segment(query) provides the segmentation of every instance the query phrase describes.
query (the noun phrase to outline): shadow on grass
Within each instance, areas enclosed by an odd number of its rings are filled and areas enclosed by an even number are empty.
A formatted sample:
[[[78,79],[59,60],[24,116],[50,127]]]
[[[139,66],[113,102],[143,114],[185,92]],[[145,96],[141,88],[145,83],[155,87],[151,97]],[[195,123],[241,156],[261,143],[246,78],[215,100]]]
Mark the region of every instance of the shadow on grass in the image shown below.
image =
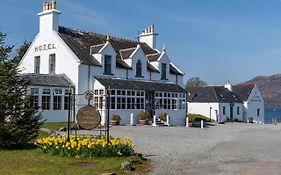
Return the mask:
[[[27,143],[29,144],[22,145],[18,145],[7,147],[0,147],[0,151],[7,151],[22,150],[34,150],[38,147],[32,143]]]

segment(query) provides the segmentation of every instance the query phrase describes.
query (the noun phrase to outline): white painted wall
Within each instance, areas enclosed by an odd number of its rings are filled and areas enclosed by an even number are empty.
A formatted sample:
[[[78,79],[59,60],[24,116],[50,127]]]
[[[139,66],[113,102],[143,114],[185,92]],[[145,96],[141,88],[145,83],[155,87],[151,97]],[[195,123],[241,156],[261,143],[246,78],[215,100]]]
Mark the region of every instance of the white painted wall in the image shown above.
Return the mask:
[[[226,121],[228,117],[229,119],[230,117],[230,104],[228,103],[192,103],[188,102],[188,113],[195,114],[200,114],[208,117],[212,116],[210,117],[214,120],[221,121]],[[243,104],[241,103],[234,103],[233,110],[233,119],[237,118],[238,120],[242,121],[243,117]],[[237,114],[237,107],[239,107],[240,111],[239,109],[240,113],[238,114]],[[223,114],[223,107],[225,107],[225,114]]]
[[[259,123],[264,123],[264,101],[259,90],[258,89],[255,85],[250,95],[249,96],[248,101],[244,102],[244,109],[246,110],[243,117],[244,117],[244,121],[248,121],[250,117],[252,117],[254,121],[254,122]],[[257,109],[260,109],[260,114],[258,117],[257,113]]]

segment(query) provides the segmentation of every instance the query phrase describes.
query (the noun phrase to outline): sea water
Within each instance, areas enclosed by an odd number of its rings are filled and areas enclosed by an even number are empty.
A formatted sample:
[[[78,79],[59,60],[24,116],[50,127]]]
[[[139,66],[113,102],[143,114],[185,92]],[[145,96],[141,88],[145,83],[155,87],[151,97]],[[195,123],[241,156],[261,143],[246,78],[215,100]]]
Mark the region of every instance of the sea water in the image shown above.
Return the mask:
[[[272,123],[272,120],[276,121],[275,120],[276,117],[276,120],[279,124],[281,121],[281,108],[265,108],[265,123]]]

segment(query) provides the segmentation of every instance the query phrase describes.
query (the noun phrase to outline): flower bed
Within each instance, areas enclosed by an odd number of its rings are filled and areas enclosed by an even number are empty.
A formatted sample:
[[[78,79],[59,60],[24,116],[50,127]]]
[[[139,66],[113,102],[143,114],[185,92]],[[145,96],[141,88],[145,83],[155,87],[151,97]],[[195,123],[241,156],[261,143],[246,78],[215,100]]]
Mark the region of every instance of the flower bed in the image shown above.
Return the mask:
[[[106,142],[106,137],[89,137],[84,135],[80,136],[70,135],[70,141],[68,142],[66,137],[64,136],[53,137],[49,137],[37,139],[34,144],[38,146],[38,149],[47,154],[59,155],[65,157],[85,158],[104,157],[131,156],[134,151],[134,145],[131,140],[132,139],[127,138],[123,139],[119,138],[111,138],[109,143]]]

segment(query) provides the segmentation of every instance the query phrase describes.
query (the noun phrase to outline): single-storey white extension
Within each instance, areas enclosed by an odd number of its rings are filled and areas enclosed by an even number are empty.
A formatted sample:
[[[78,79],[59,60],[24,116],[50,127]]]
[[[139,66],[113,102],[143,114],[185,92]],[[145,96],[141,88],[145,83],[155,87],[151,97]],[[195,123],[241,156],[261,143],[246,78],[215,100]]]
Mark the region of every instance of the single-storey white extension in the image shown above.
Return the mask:
[[[224,121],[239,121],[260,123],[264,123],[264,102],[262,97],[256,85],[250,84],[233,85],[228,83],[223,86],[214,86],[202,87],[188,88],[187,93],[188,113],[192,113],[201,114],[214,120],[219,122]]]
[[[75,98],[75,111],[77,112],[82,106],[88,104],[83,95],[86,91],[91,90],[95,93],[94,98],[91,104],[99,110],[102,117],[101,123],[105,124],[107,116],[106,93],[110,92],[109,108],[110,106],[110,117],[114,114],[121,115],[121,124],[129,124],[131,114],[133,114],[135,124],[137,121],[137,114],[142,111],[149,111],[151,118],[153,115],[160,116],[163,112],[169,113],[172,125],[184,125],[186,113],[186,92],[183,87],[183,73],[176,65],[172,63],[164,47],[160,52],[156,47],[156,35],[153,24],[144,30],[144,32],[138,35],[138,40],[131,40],[75,29],[64,27],[59,25],[59,15],[62,13],[56,9],[56,1],[50,3],[44,3],[42,12],[38,14],[39,18],[39,32],[33,41],[30,47],[20,62],[19,67],[24,75],[31,78],[36,77],[49,77],[64,76],[68,81],[69,88],[64,85],[54,86],[47,83],[41,83],[32,84],[29,88],[31,93],[39,97],[33,98],[39,102],[34,102],[43,112],[43,116],[49,121],[66,121],[68,112],[65,107],[69,102],[63,98],[71,92],[77,94]],[[62,98],[56,98],[60,94]]]
[[[187,93],[188,113],[195,114],[200,114],[219,122],[228,121],[232,121],[236,120],[243,121],[243,102],[237,95],[225,88],[221,86],[209,86],[207,87],[201,87],[187,88]]]

